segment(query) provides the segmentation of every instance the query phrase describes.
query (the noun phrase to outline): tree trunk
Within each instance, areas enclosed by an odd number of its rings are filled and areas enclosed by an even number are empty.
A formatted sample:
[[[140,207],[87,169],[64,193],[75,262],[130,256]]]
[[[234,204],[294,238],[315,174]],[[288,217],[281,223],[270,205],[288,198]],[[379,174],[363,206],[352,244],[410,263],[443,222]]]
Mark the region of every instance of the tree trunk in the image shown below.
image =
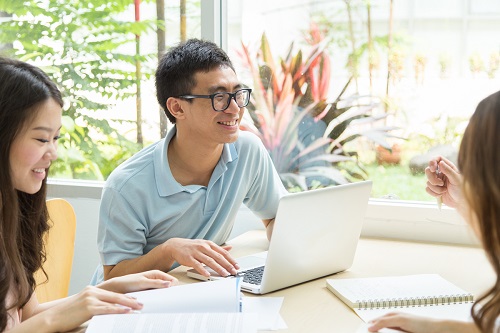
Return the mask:
[[[387,72],[386,93],[386,99],[390,98],[389,97],[389,95],[390,79],[392,70],[391,61],[392,46],[393,32],[393,0],[390,0],[390,6],[389,21],[388,42],[388,63]]]
[[[4,44],[0,44],[0,53],[7,53],[7,51],[12,50],[13,46],[13,44],[11,43],[6,43]],[[7,17],[11,18],[12,16],[12,15],[2,11],[0,11],[0,18],[5,17]]]
[[[371,5],[370,0],[366,1],[367,11],[367,18],[368,40],[368,48],[369,78],[369,83],[370,93],[371,95],[373,93],[372,89],[373,85],[372,81],[373,69],[373,63],[374,59],[373,50],[373,43],[371,31]]]
[[[137,89],[136,94],[136,111],[137,133],[137,143],[143,146],[142,120],[142,114],[141,91],[141,78],[142,80],[141,64],[139,59],[140,53],[140,35],[136,35],[136,85]],[[135,21],[138,22],[140,21],[140,0],[134,0],[135,8]]]
[[[348,18],[349,34],[351,45],[352,55],[352,64],[351,62],[352,70],[352,74],[355,81],[356,93],[359,93],[358,78],[358,59],[355,59],[356,45],[355,37],[353,27],[352,16],[352,12],[350,2],[352,0],[345,0],[347,10]]]
[[[186,30],[186,0],[180,0],[180,37],[181,41],[185,41],[187,37]]]
[[[166,48],[166,43],[165,20],[165,4],[164,0],[156,0],[157,20],[160,21],[160,25],[158,27],[157,31],[158,61],[162,57],[165,52]],[[168,122],[166,117],[165,112],[161,106],[159,110],[160,137],[163,138],[167,134],[168,128]]]

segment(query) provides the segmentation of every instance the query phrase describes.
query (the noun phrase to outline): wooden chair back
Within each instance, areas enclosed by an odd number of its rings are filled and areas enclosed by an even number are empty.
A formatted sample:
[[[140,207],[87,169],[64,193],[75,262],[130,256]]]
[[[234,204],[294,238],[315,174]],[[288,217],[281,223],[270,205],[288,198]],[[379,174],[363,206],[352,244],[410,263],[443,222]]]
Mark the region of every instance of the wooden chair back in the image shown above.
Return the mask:
[[[42,272],[38,271],[35,276],[37,284],[36,293],[39,302],[41,303],[61,298],[68,296],[73,260],[75,236],[76,232],[76,216],[72,205],[66,200],[57,198],[47,200],[47,205],[49,216],[49,222],[51,226],[46,236],[45,240],[46,260],[43,266],[48,276],[48,281]]]

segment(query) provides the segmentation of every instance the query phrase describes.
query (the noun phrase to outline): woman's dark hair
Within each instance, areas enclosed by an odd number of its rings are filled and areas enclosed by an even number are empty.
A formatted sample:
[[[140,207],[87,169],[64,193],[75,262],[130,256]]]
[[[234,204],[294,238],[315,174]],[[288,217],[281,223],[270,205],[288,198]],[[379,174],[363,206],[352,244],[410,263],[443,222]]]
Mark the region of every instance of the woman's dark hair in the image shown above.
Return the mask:
[[[489,333],[494,332],[495,324],[500,315],[500,171],[500,156],[499,152],[500,134],[500,90],[480,102],[467,127],[461,143],[458,159],[458,165],[463,177],[463,191],[465,199],[470,209],[470,215],[469,220],[478,225],[473,226],[476,230],[491,264],[496,274],[496,281],[493,287],[478,299],[473,307],[472,315],[475,322],[482,332]]]
[[[171,49],[160,59],[156,74],[156,84],[157,98],[160,105],[164,110],[167,117],[172,123],[176,123],[176,118],[171,115],[167,108],[166,103],[168,98],[191,93],[191,89],[196,85],[195,78],[195,74],[199,72],[208,72],[221,66],[231,68],[234,72],[234,68],[230,59],[224,51],[213,42],[196,39],[190,39]]]
[[[41,189],[36,194],[29,194],[16,190],[13,185],[11,170],[10,151],[13,142],[16,138],[37,115],[40,105],[51,98],[63,107],[63,101],[60,92],[57,87],[42,70],[29,64],[16,60],[0,57],[0,210],[0,332],[5,329],[8,319],[8,309],[13,308],[22,308],[29,300],[36,286],[34,273],[41,268],[45,258],[43,239],[44,234],[48,229],[48,215],[46,205],[46,177],[42,183]],[[14,304],[6,304],[7,294],[13,291],[15,296]]]

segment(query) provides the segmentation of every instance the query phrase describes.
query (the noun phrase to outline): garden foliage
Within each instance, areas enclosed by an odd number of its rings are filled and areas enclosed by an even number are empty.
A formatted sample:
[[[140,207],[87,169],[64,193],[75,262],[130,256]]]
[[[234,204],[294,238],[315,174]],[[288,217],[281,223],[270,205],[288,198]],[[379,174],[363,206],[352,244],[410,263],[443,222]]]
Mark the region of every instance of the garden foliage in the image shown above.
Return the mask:
[[[355,95],[344,98],[344,93],[351,80],[346,83],[338,96],[332,99],[330,95],[330,85],[336,83],[331,75],[331,60],[326,51],[327,43],[317,25],[312,24],[308,40],[310,44],[310,51],[305,55],[301,50],[295,51],[295,44],[291,44],[285,57],[276,62],[265,34],[262,35],[260,48],[255,52],[244,44],[240,53],[243,64],[250,69],[253,80],[252,100],[248,108],[248,116],[241,124],[242,129],[251,131],[261,138],[269,153],[284,183],[289,190],[305,190],[315,186],[325,186],[345,183],[354,179],[364,179],[366,175],[355,151],[346,149],[346,144],[360,138],[365,138],[383,146],[389,147],[385,140],[392,128],[381,125],[378,121],[385,117],[384,113],[377,114],[379,103],[375,97]]]
[[[156,54],[135,55],[135,35],[155,30],[159,22],[149,21],[134,22],[134,16],[127,17],[122,14],[133,6],[133,2],[125,0],[108,1],[104,0],[75,1],[57,0],[34,0],[22,1],[0,0],[0,7],[7,15],[0,23],[0,44],[8,45],[1,52],[10,56],[31,62],[43,68],[60,88],[63,94],[65,102],[62,136],[59,147],[59,160],[55,162],[51,170],[52,176],[89,179],[104,179],[119,164],[139,149],[138,145],[114,129],[114,124],[103,115],[110,109],[111,101],[122,100],[136,95],[136,59],[141,62],[144,77],[149,77],[155,69],[146,65],[156,58]]]

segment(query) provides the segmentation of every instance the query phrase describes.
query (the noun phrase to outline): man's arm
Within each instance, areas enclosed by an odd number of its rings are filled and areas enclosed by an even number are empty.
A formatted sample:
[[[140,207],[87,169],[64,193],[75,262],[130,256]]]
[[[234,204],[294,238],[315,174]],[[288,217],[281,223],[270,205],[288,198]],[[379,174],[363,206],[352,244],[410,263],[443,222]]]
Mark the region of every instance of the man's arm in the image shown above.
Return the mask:
[[[166,272],[170,269],[174,262],[174,261],[163,255],[163,248],[165,244],[161,244],[146,254],[136,258],[124,260],[115,265],[104,265],[103,268],[105,280],[116,277],[134,273],[137,273],[153,269],[157,269]]]
[[[236,262],[229,254],[230,247],[222,247],[211,241],[200,239],[171,238],[144,254],[144,248],[147,241],[147,231],[149,227],[145,221],[145,217],[140,215],[136,209],[119,193],[108,187],[103,194],[101,202],[98,241],[99,250],[102,256],[103,270],[105,280],[115,277],[157,269],[166,272],[170,269],[175,262],[193,268],[203,275],[209,277],[209,273],[204,266],[208,266],[222,276],[236,274],[237,266]]]
[[[272,234],[273,229],[274,225],[275,218],[270,219],[262,220],[266,229],[266,234],[269,241],[271,240]]]
[[[233,257],[228,253],[232,246],[219,246],[211,241],[200,239],[194,239],[172,238],[154,248],[146,254],[132,259],[126,259],[115,265],[104,265],[103,268],[105,281],[114,277],[156,269],[166,272],[176,262],[184,266],[192,267],[204,276],[210,276],[209,272],[205,269],[204,265],[208,266],[222,276],[235,275],[239,267]]]

